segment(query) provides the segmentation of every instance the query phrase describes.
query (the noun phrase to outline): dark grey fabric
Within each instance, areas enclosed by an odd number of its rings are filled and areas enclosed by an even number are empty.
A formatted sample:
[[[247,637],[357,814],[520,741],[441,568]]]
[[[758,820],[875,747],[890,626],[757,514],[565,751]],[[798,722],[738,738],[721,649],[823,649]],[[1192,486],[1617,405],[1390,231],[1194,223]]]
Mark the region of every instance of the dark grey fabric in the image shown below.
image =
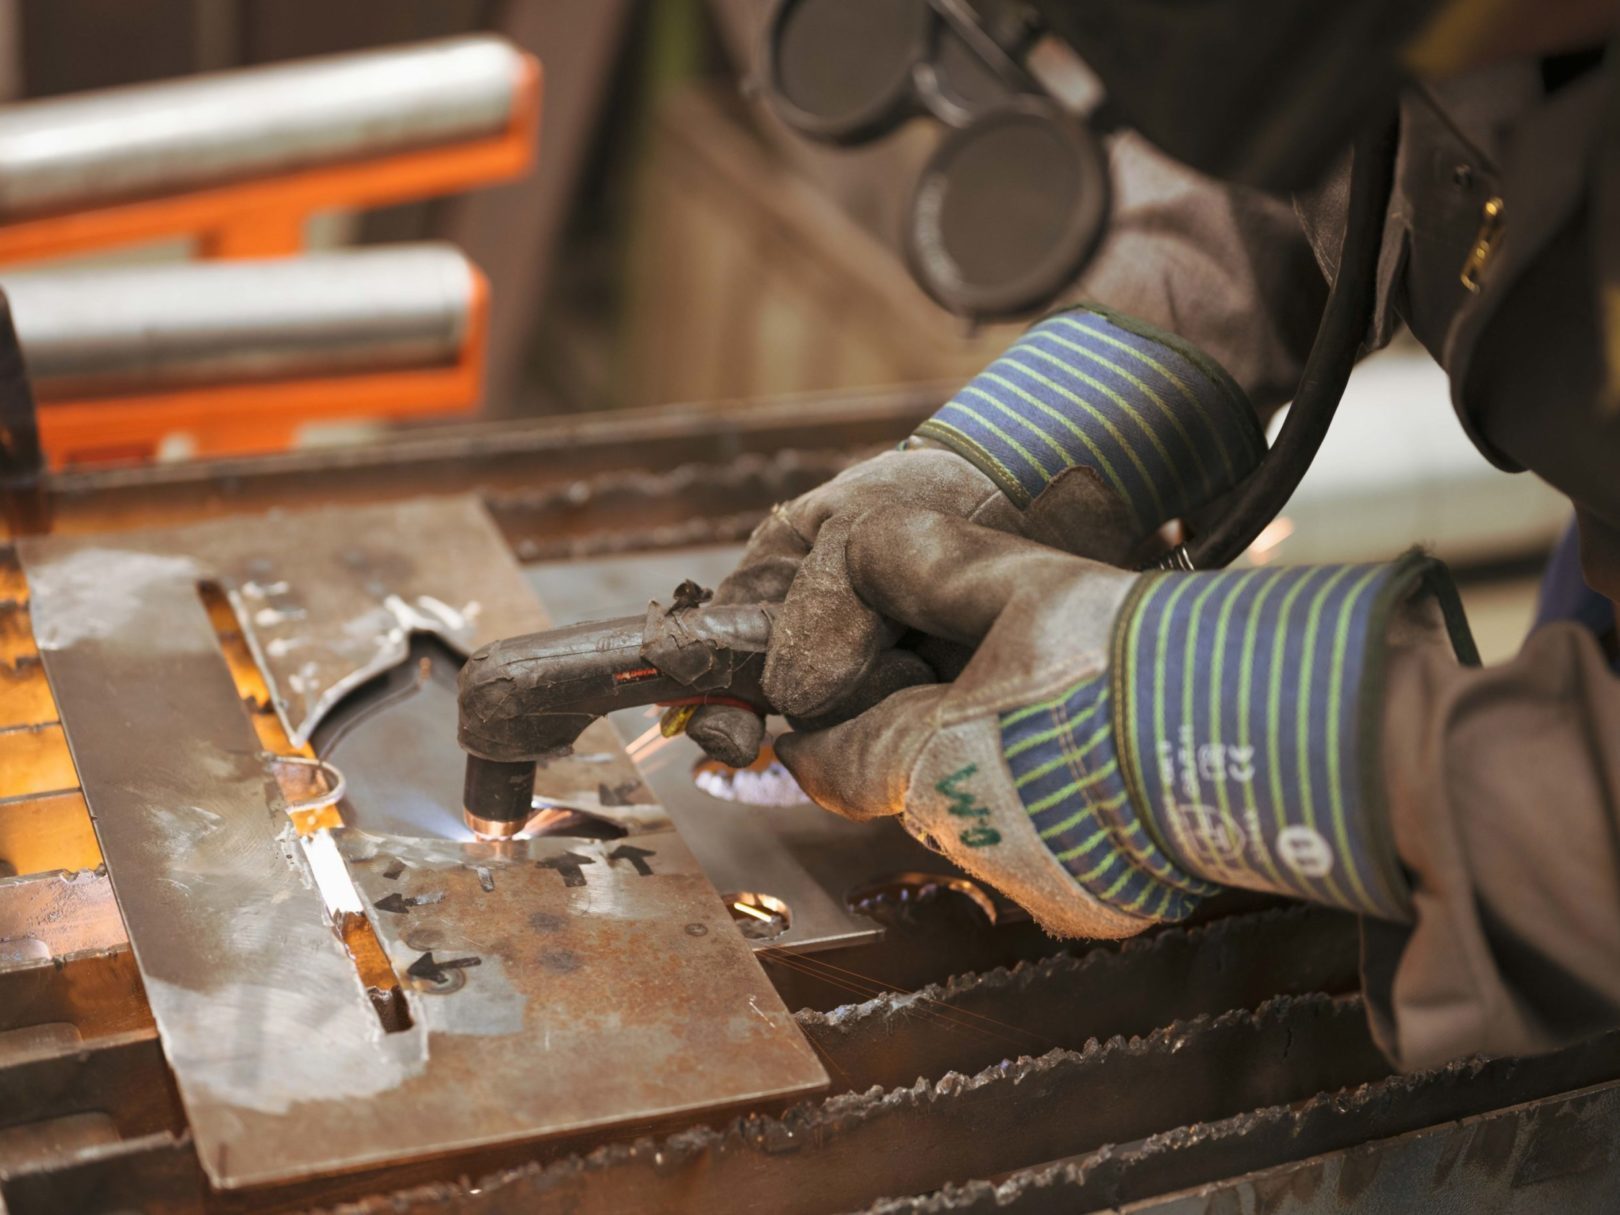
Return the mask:
[[[1364,940],[1365,974],[1375,1030],[1387,1052],[1404,1068],[1423,1068],[1467,1052],[1524,1053],[1546,1050],[1591,1032],[1620,1025],[1620,685],[1591,633],[1560,623],[1538,630],[1514,661],[1487,669],[1460,667],[1436,645],[1411,648],[1391,658],[1386,698],[1384,761],[1397,849],[1413,877],[1415,928],[1369,927]]]
[[[1363,974],[1379,1040],[1403,1067],[1421,1067],[1474,1051],[1506,1053],[1543,1050],[1620,1021],[1620,683],[1594,639],[1569,625],[1544,629],[1508,664],[1483,670],[1460,667],[1438,642],[1402,647],[1390,660],[1385,719],[1385,773],[1398,849],[1415,887],[1416,924],[1412,930],[1368,923]],[[1601,291],[1588,203],[1601,101],[1614,84],[1615,67],[1591,73],[1546,97],[1538,64],[1523,61],[1477,72],[1403,100],[1396,189],[1385,234],[1379,314],[1367,345],[1376,348],[1404,323],[1450,372],[1459,419],[1487,456],[1505,467],[1528,469],[1571,496],[1582,524],[1582,563],[1589,583],[1612,598],[1620,593],[1620,415],[1602,408],[1603,331],[1596,312]],[[1343,223],[1343,176],[1298,204],[1303,226],[1325,272],[1331,274]],[[1482,202],[1495,195],[1505,201],[1505,225],[1475,293],[1464,288],[1458,273],[1479,229]],[[1220,316],[1250,310],[1265,317],[1314,307],[1316,285],[1300,280],[1277,292],[1217,303]],[[1238,357],[1229,337],[1206,327],[1201,338],[1218,360]],[[1177,317],[1153,313],[1151,292],[1134,300],[1156,323],[1174,325]],[[1222,263],[1250,258],[1240,249],[1208,254]]]

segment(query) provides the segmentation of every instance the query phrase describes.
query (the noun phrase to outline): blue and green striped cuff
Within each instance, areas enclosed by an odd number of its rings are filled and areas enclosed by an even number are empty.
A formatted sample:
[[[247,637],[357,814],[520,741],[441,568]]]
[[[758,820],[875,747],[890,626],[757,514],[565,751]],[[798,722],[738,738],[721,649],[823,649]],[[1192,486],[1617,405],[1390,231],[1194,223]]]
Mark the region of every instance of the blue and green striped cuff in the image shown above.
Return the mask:
[[[1129,799],[1115,744],[1109,677],[1102,673],[1079,681],[1052,698],[1003,714],[1000,720],[1003,755],[1022,803],[1040,839],[1082,887],[1100,901],[1119,910],[1157,920],[1183,920],[1215,886],[1188,873],[1169,859],[1150,837]]]
[[[1280,568],[1144,575],[1116,621],[1111,674],[1115,724],[1126,789],[1156,843],[1180,869],[1223,885],[1268,890],[1388,919],[1406,919],[1410,894],[1390,837],[1379,761],[1384,643],[1393,610],[1426,592],[1438,600],[1461,659],[1477,661],[1454,590],[1440,563],[1415,553],[1394,564]]]
[[[1062,471],[1077,466],[1090,468],[1131,510],[1143,535],[1232,488],[1255,467],[1266,449],[1255,411],[1237,384],[1209,357],[1177,337],[1103,310],[1087,308],[1063,312],[1039,322],[918,429],[917,434],[954,449],[990,476],[1019,507],[1027,508]]]

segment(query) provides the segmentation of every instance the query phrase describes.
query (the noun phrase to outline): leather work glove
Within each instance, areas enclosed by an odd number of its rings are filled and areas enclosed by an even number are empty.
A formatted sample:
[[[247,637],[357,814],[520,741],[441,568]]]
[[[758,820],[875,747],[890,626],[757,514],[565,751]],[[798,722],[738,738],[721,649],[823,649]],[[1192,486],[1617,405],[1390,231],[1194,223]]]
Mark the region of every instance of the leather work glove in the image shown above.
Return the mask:
[[[908,688],[841,725],[779,738],[778,755],[809,795],[826,808],[855,819],[897,814],[908,831],[1024,906],[1054,935],[1116,938],[1186,915],[1221,885],[1271,891],[1398,921],[1409,916],[1410,889],[1393,847],[1379,768],[1383,665],[1388,644],[1441,640],[1449,628],[1459,656],[1472,660],[1472,646],[1443,566],[1417,553],[1392,564],[1133,574],[1065,554],[958,518],[888,506],[851,523],[842,550],[852,592],[880,616],[976,649],[954,683]],[[779,665],[765,683],[768,696],[790,698],[792,673]]]
[[[894,648],[901,632],[851,595],[844,550],[851,521],[880,507],[920,507],[1109,563],[1122,564],[1166,522],[1190,513],[1231,489],[1254,468],[1265,451],[1256,411],[1236,383],[1213,360],[1176,336],[1089,306],[1058,313],[1039,322],[930,418],[900,450],[881,454],[773,512],[752,536],[738,568],[716,589],[715,603],[783,602],[766,670],[792,669],[793,679],[776,679],[786,698],[774,704],[791,719],[845,718],[893,689],[931,675]],[[715,758],[738,767],[752,761],[763,738],[763,722],[747,710],[712,704],[691,714],[686,731]]]

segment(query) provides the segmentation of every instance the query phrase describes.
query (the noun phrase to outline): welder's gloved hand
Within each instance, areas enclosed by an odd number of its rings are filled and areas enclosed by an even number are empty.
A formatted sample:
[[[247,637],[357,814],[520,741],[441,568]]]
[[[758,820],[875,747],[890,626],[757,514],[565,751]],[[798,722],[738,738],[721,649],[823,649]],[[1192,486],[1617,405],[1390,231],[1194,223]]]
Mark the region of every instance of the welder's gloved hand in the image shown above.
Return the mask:
[[[1385,565],[1130,574],[945,516],[900,508],[869,514],[852,527],[844,548],[853,592],[883,617],[977,649],[955,682],[903,690],[851,721],[778,739],[778,755],[815,801],[852,819],[897,814],[907,829],[1027,908],[1048,930],[1061,935],[1117,938],[1187,914],[1220,885],[1272,891],[1391,919],[1407,917],[1410,893],[1390,838],[1377,751],[1382,714],[1382,663],[1390,639],[1439,643],[1461,616],[1441,566],[1419,554]]]
[[[1043,319],[938,411],[901,450],[877,456],[772,513],[752,537],[738,569],[719,586],[714,602],[782,602],[768,663],[767,684],[775,706],[792,719],[842,718],[928,672],[893,646],[901,633],[851,593],[844,555],[849,527],[861,515],[897,507],[922,507],[1108,563],[1123,564],[1167,521],[1189,514],[1229,490],[1256,465],[1265,448],[1255,411],[1241,390],[1212,359],[1175,336],[1098,308],[1077,308]],[[718,760],[740,765],[752,759],[764,735],[761,721],[742,709],[707,705],[692,716],[686,731]]]
[[[891,651],[896,634],[862,608],[850,612],[842,549],[850,522],[870,511],[912,504],[1014,534],[1021,530],[1020,513],[993,482],[954,452],[921,446],[884,453],[850,468],[831,481],[790,502],[777,506],[751,537],[740,564],[717,588],[712,603],[782,603],[797,585],[793,603],[780,614],[772,638],[815,637],[819,642],[815,655],[799,666],[802,682],[792,712],[815,713],[828,707],[826,688],[835,684],[856,696],[875,673],[896,683],[908,682],[906,669],[893,669],[900,660]],[[695,711],[685,731],[711,755],[725,763],[743,767],[754,758],[763,739],[764,724],[756,714],[730,706],[709,705]],[[877,673],[867,669],[880,663],[892,669]]]

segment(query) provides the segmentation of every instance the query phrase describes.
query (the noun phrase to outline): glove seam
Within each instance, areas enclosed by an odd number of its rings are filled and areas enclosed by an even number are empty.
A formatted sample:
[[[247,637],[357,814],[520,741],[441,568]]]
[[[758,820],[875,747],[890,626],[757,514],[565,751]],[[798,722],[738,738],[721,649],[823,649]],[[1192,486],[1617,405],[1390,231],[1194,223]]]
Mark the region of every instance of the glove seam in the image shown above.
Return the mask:
[[[1156,874],[1149,868],[1110,815],[1082,788],[1078,798],[1106,832],[1110,846],[1128,869],[1143,876],[1146,886],[1136,902],[1143,903],[1156,891],[1161,895],[1161,907],[1156,913],[1145,913],[1141,907],[1119,902],[1105,893],[1082,884],[1092,896],[1126,914],[1145,915],[1157,922],[1166,919],[1183,919],[1197,906],[1198,895],[1209,893],[1207,886],[1201,891],[1195,888],[1205,885],[1170,862],[1166,862],[1173,877]],[[1065,752],[1065,765],[1080,784],[1100,773],[1102,768],[1089,769],[1081,752]],[[1053,709],[1054,720],[1066,729],[1070,723],[1066,702],[1060,701]],[[1167,915],[1167,909],[1179,901],[1183,904],[1179,914]],[[1115,747],[1115,760],[1118,765],[1120,755]],[[1114,729],[1111,719],[1107,728]]]
[[[959,433],[930,418],[919,425],[914,433],[932,440],[948,448],[955,454],[965,459],[977,470],[990,479],[1020,510],[1027,509],[1034,499],[1012,473],[995,455],[967,436]]]
[[[1169,575],[1162,572],[1144,573],[1122,603],[1113,623],[1110,649],[1109,674],[1113,705],[1112,712],[1116,736],[1120,741],[1120,769],[1128,796],[1137,810],[1149,839],[1163,852],[1168,853],[1167,843],[1160,833],[1154,817],[1148,810],[1145,782],[1138,763],[1139,750],[1131,729],[1126,675],[1128,658],[1126,641],[1130,624],[1142,600],[1151,588]]]
[[[976,689],[970,697],[963,697],[958,703],[941,703],[937,720],[942,727],[956,725],[988,713],[998,715],[1004,711],[1040,700],[1104,670],[1106,651],[1102,649],[1087,650],[1076,656],[1076,661],[1088,669],[1081,670],[1068,666],[1040,681],[1032,682],[1025,676],[1012,676]]]

